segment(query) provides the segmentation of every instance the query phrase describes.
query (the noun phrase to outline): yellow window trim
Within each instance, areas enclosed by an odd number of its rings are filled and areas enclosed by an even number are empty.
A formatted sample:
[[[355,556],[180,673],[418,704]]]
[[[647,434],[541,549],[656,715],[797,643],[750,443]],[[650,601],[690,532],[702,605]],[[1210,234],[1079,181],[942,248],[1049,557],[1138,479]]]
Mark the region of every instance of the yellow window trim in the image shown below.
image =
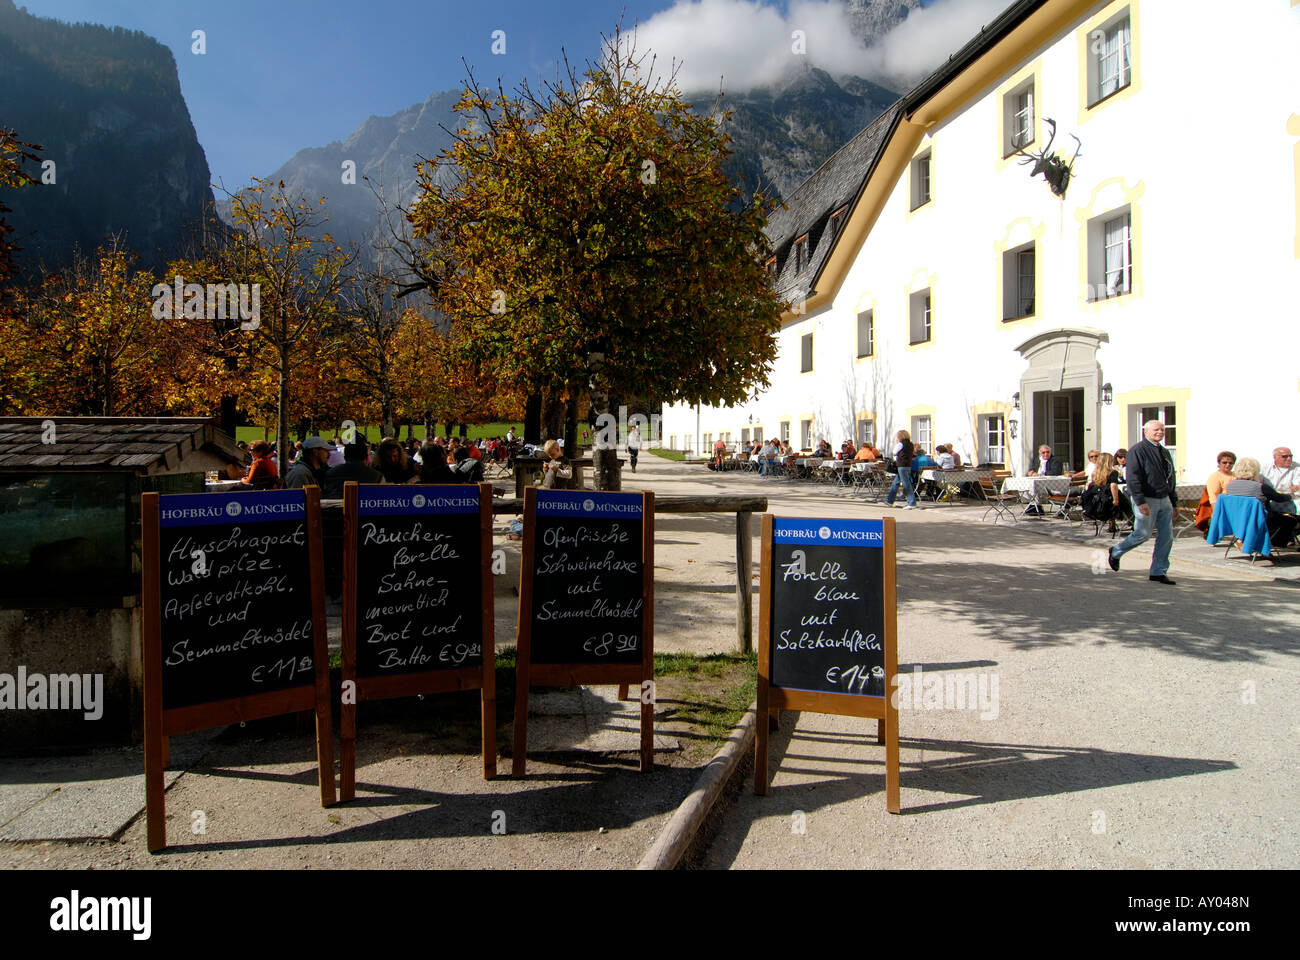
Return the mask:
[[[1121,445],[1128,446],[1127,432],[1132,409],[1144,406],[1167,405],[1172,400],[1176,410],[1176,428],[1178,432],[1175,462],[1177,475],[1181,483],[1186,466],[1187,441],[1185,432],[1188,421],[1186,411],[1191,392],[1188,388],[1166,388],[1150,386],[1140,388],[1115,395],[1115,402],[1121,411],[1120,427],[1121,431]],[[1213,471],[1207,467],[1205,477]]]
[[[994,244],[994,263],[995,277],[993,313],[995,328],[1001,330],[1028,326],[1041,318],[1040,306],[1043,302],[1043,270],[1042,241],[1046,234],[1046,222],[1041,220],[1036,227],[1031,217],[1021,217],[1009,222],[1001,239]],[[1026,316],[1004,320],[1003,281],[1004,253],[1033,241],[1035,248],[1035,312]],[[1026,241],[1022,230],[1017,234],[1016,228],[1023,223],[1030,233]]]
[[[1088,205],[1079,207],[1074,214],[1079,226],[1079,295],[1077,310],[1093,315],[1115,304],[1130,303],[1143,297],[1143,277],[1144,260],[1141,254],[1142,230],[1142,207],[1138,202],[1145,192],[1145,182],[1140,180],[1132,187],[1125,187],[1123,177],[1113,177],[1099,183],[1093,190]],[[1125,205],[1130,207],[1130,237],[1132,268],[1131,292],[1114,297],[1090,300],[1088,225],[1090,220]],[[1111,185],[1119,185],[1123,202],[1108,203],[1099,207],[1099,195]]]
[[[1041,77],[1042,59],[1041,57],[1016,72],[998,89],[995,98],[998,121],[996,125],[997,137],[995,149],[996,170],[1000,171],[1018,163],[1022,158],[1015,151],[1004,156],[1003,153],[1006,142],[1006,120],[1005,99],[1011,91],[1022,84],[1026,79],[1033,78],[1033,137],[1031,141],[1020,148],[1030,152],[1042,142]]]
[[[1140,61],[1139,0],[1113,0],[1085,22],[1077,31],[1078,45],[1078,85],[1080,103],[1078,121],[1080,126],[1104,109],[1116,103],[1126,101],[1140,92],[1142,79]],[[1128,6],[1130,29],[1130,84],[1093,104],[1089,104],[1088,68],[1094,54],[1092,34]]]
[[[1295,257],[1300,260],[1300,141],[1298,141],[1294,148],[1295,186],[1295,224],[1296,228],[1295,245]],[[1288,135],[1300,137],[1300,114],[1292,114],[1287,122],[1286,128]],[[1300,0],[1292,0],[1292,7],[1300,5]]]
[[[905,340],[905,350],[910,352],[928,349],[932,347],[936,341],[933,319],[933,315],[936,309],[935,289],[937,285],[937,273],[918,271],[913,273],[913,282],[904,289],[906,307],[905,316],[908,328]],[[931,324],[930,339],[913,344],[910,340],[911,332],[911,295],[926,289],[930,290],[931,306]],[[917,276],[924,276],[921,281],[917,283]]]
[[[932,209],[936,203],[935,180],[935,165],[936,147],[934,139],[928,135],[923,138],[922,142],[914,152],[907,166],[908,195],[905,222],[910,222],[914,217]],[[912,206],[912,171],[914,161],[929,152],[930,183],[928,200],[915,207]]]

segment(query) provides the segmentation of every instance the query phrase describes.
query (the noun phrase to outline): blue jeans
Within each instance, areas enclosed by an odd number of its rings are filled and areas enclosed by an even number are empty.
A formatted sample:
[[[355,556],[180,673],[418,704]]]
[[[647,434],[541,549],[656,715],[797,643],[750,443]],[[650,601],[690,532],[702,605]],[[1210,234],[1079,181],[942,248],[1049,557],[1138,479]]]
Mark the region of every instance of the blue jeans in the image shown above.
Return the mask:
[[[1161,576],[1166,574],[1169,568],[1169,558],[1173,543],[1172,525],[1174,514],[1174,507],[1169,498],[1146,498],[1149,515],[1144,515],[1134,502],[1134,528],[1131,534],[1111,550],[1112,555],[1118,557],[1151,538],[1153,526],[1156,534],[1156,544],[1150,569],[1150,576]]]
[[[908,504],[914,507],[916,503],[916,496],[910,468],[900,468],[891,486],[886,498],[888,504],[894,503],[900,486],[901,485]]]

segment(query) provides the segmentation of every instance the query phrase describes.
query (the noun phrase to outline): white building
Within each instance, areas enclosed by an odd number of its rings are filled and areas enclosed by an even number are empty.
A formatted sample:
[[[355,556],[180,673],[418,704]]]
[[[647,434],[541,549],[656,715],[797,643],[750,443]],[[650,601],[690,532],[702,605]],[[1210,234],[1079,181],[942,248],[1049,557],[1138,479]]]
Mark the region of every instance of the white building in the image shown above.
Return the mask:
[[[1143,420],[1161,418],[1181,476],[1196,482],[1213,472],[1221,448],[1269,462],[1273,446],[1300,443],[1300,369],[1294,344],[1300,309],[1300,0],[1088,0],[1017,2],[951,60],[843,148],[790,197],[770,223],[778,287],[798,308],[784,315],[770,387],[737,408],[666,407],[662,440],[677,449],[709,448],[713,440],[783,436],[797,448],[868,438],[882,446],[901,427],[927,447],[951,441],[966,462],[997,463],[1022,473],[1042,440],[1077,468],[1091,447],[1111,451],[1138,441]],[[1067,162],[1083,144],[1062,198],[1013,151],[1047,149],[1052,118],[1057,126],[1051,153]]]

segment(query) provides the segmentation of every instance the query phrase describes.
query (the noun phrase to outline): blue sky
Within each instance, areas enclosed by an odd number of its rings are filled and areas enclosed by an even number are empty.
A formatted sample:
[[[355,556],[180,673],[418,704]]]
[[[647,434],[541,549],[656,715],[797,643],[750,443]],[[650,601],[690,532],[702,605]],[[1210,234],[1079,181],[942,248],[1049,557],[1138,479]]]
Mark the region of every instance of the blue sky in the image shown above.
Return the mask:
[[[396,0],[17,0],[29,13],[71,22],[90,22],[142,30],[172,49],[177,62],[183,92],[213,175],[232,187],[274,170],[301,148],[343,139],[370,115],[388,115],[443,89],[459,88],[464,77],[462,55],[472,64],[481,82],[503,77],[511,88],[522,77],[552,72],[562,46],[578,63],[598,53],[600,33],[611,30],[624,10],[627,24],[670,6],[669,0],[512,0],[461,0],[457,2]],[[206,31],[206,56],[193,55],[191,35],[196,28]],[[506,55],[490,53],[493,30],[506,30]]]
[[[147,0],[18,0],[31,14],[72,22],[90,22],[141,30],[168,46],[177,60],[182,89],[214,180],[236,190],[252,177],[270,174],[299,150],[343,139],[371,115],[387,116],[437,92],[462,87],[465,57],[481,83],[494,83],[499,76],[511,91],[520,79],[552,78],[562,48],[578,67],[600,52],[600,38],[622,19],[626,30],[639,23],[638,51],[652,47],[663,63],[679,57],[687,68],[678,76],[700,90],[716,91],[723,75],[728,89],[743,90],[770,83],[789,69],[791,29],[807,33],[807,59],[831,71],[870,77],[899,92],[906,89],[969,38],[1011,0],[932,0],[869,52],[847,27],[842,0],[535,0]],[[493,33],[505,30],[505,55],[492,54]],[[206,54],[192,52],[194,30],[205,31]]]

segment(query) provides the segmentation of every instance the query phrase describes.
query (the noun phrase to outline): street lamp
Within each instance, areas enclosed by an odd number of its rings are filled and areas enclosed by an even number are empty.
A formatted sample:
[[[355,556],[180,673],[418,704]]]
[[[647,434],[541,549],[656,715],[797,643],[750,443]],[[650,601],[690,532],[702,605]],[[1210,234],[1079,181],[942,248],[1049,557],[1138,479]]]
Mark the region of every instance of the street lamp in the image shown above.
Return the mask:
[[[1105,405],[1111,405],[1113,402],[1113,388],[1111,383],[1107,382],[1102,387],[1102,403]]]

